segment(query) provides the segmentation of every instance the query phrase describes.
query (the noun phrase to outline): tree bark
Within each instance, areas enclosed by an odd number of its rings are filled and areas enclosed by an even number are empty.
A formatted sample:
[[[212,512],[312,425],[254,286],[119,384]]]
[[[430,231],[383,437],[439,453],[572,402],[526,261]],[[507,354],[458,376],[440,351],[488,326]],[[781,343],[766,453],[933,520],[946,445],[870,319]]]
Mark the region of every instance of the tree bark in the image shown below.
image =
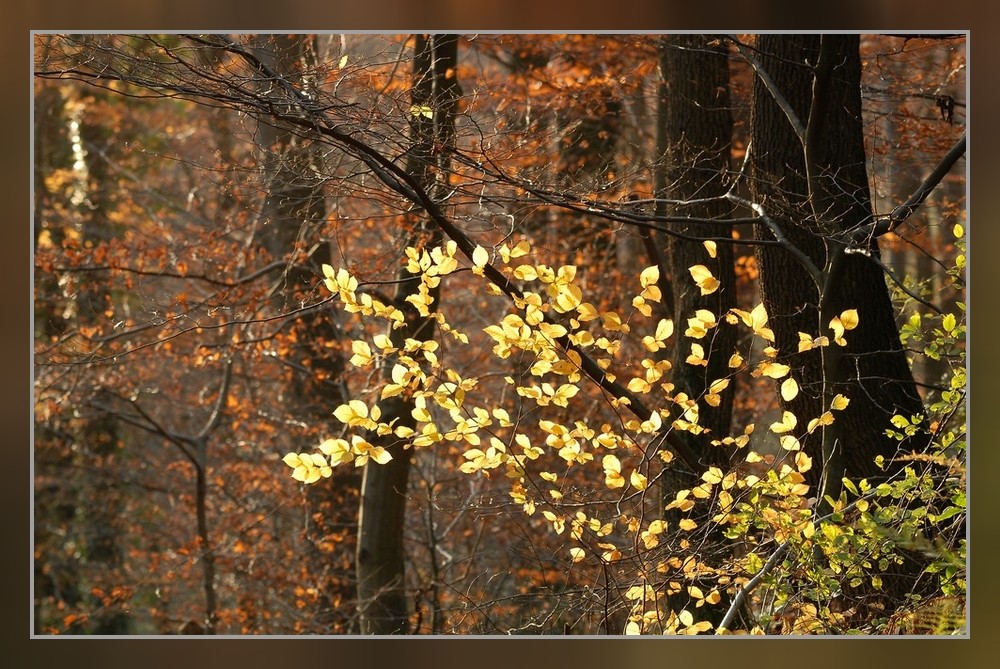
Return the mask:
[[[725,218],[732,214],[733,206],[721,198],[727,191],[733,124],[729,101],[729,74],[727,49],[712,35],[678,35],[664,37],[661,42],[660,65],[663,83],[660,102],[662,115],[658,129],[658,154],[663,164],[656,183],[657,215]],[[688,320],[701,308],[712,312],[721,321],[723,313],[736,306],[733,244],[717,243],[717,257],[712,259],[703,245],[686,239],[668,238],[668,256],[672,277],[675,336],[671,375],[675,394],[685,392],[689,398],[701,398],[714,380],[725,378],[730,372],[727,364],[736,344],[736,330],[730,327],[715,327],[703,340],[690,340],[683,336]],[[708,441],[729,435],[733,392],[723,392],[718,407],[699,401],[699,424],[711,431],[708,436],[684,435],[706,466],[728,467],[727,451],[708,445]],[[687,223],[670,225],[676,232],[698,238],[731,238],[731,227],[723,224]],[[721,283],[719,290],[703,296],[687,269],[698,264],[706,265]],[[707,366],[686,364],[690,341],[698,341],[706,351]],[[661,200],[701,200],[683,205],[666,203]]]
[[[758,76],[754,82],[751,127],[753,142],[750,159],[752,197],[783,231],[791,245],[805,253],[821,274],[813,277],[784,247],[757,246],[761,288],[777,347],[799,384],[800,394],[782,407],[796,415],[801,425],[825,412],[833,395],[840,392],[851,401],[847,409],[836,414],[834,440],[820,429],[806,436],[802,444],[815,463],[805,478],[816,487],[826,472],[826,494],[839,495],[841,476],[874,478],[886,475],[875,463],[876,456],[893,457],[900,444],[884,434],[892,413],[918,414],[923,409],[898,335],[895,314],[881,269],[862,254],[847,254],[832,236],[870,219],[872,212],[866,166],[861,111],[859,37],[850,35],[761,35],[757,43],[760,64],[771,83]],[[846,349],[834,344],[828,321],[845,309],[858,309],[859,327],[846,333]],[[830,347],[798,353],[799,332],[831,337]],[[755,233],[762,239],[773,238],[771,229],[761,223]],[[866,251],[879,254],[877,242],[872,241]],[[800,132],[792,127],[797,118]]]
[[[361,629],[364,634],[401,634],[409,631],[408,597],[406,593],[404,533],[407,489],[412,450],[391,442],[393,437],[378,438],[372,435],[371,442],[387,447],[393,458],[387,465],[369,464],[365,467],[358,527],[358,542],[356,559]],[[454,142],[454,114],[460,92],[456,76],[458,35],[416,35],[411,101],[415,108],[429,107],[434,111],[431,118],[418,114],[412,114],[412,143],[407,162],[407,170],[434,199],[441,195],[435,181],[440,177],[446,179],[447,150]],[[405,338],[430,339],[435,331],[435,319],[422,317],[404,300],[416,291],[416,281],[400,281],[393,303],[407,314],[405,326],[391,332],[393,345],[401,349]],[[381,402],[382,420],[388,423],[397,418],[400,425],[413,427],[412,411],[415,405],[410,398],[395,397]],[[429,248],[441,244],[441,230],[422,217],[415,217],[407,238],[407,245],[423,244]],[[390,356],[383,365],[383,376],[390,380],[393,361]],[[409,278],[409,274],[402,270],[399,279]]]

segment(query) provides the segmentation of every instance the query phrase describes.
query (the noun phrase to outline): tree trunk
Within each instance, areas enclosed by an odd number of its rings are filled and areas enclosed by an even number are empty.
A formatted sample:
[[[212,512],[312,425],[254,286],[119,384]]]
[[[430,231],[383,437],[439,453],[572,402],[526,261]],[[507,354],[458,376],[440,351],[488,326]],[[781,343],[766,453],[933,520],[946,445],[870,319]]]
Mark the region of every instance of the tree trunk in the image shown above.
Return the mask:
[[[327,210],[321,175],[326,174],[321,152],[307,139],[287,130],[261,122],[258,128],[258,141],[267,194],[261,213],[263,228],[261,242],[274,259],[287,259],[274,281],[274,304],[278,310],[292,310],[304,303],[317,301],[322,265],[331,263],[331,244],[321,236]],[[288,410],[318,426],[328,423],[333,409],[347,401],[342,377],[345,365],[344,357],[329,344],[341,338],[331,309],[303,313],[294,324],[297,335],[289,347],[294,373],[286,391],[291,400]],[[333,624],[338,617],[331,602],[351,593],[332,591],[341,581],[325,577],[329,572],[329,555],[318,546],[322,538],[336,534],[338,527],[353,520],[356,510],[344,507],[344,489],[357,489],[361,477],[355,470],[341,468],[335,473],[336,481],[327,485],[307,486],[305,490],[309,524],[303,531],[308,548],[305,558],[319,594],[313,623],[321,629]],[[287,78],[297,88],[308,89],[302,73],[316,61],[315,39],[302,35],[261,36],[258,51],[262,60],[279,76]]]
[[[366,634],[399,634],[408,632],[408,600],[405,588],[405,558],[404,533],[407,487],[412,451],[391,442],[392,437],[377,438],[372,434],[371,441],[387,448],[393,457],[387,465],[369,464],[365,467],[358,527],[357,568],[361,631]],[[431,119],[419,113],[412,115],[412,144],[406,167],[432,197],[441,196],[434,180],[444,176],[447,163],[447,148],[454,144],[454,109],[461,92],[456,78],[458,37],[453,35],[416,35],[411,101],[415,108],[430,107],[433,111]],[[416,291],[416,281],[400,281],[393,303],[407,314],[406,325],[391,332],[394,347],[402,348],[404,338],[431,339],[435,329],[434,318],[421,318],[404,299]],[[384,423],[397,418],[400,425],[413,426],[413,401],[407,398],[394,397],[380,403]],[[441,242],[441,231],[423,219],[415,219],[406,244],[433,247]],[[389,379],[394,362],[390,356],[383,366],[383,375]],[[409,278],[409,274],[401,270],[400,279]]]
[[[657,154],[662,162],[655,176],[656,214],[702,218],[729,218],[734,207],[721,197],[727,192],[733,124],[729,101],[729,69],[727,48],[711,35],[664,36],[660,43],[661,84],[657,133]],[[679,433],[697,455],[702,466],[694,471],[681,471],[681,463],[675,461],[661,479],[661,494],[664,505],[674,500],[678,491],[699,485],[703,472],[712,465],[728,471],[731,450],[711,445],[710,441],[730,435],[734,389],[721,392],[719,405],[713,407],[702,399],[713,382],[730,376],[728,361],[736,346],[736,328],[719,325],[700,340],[684,336],[688,319],[703,309],[712,312],[720,323],[724,314],[737,305],[733,244],[718,241],[714,260],[703,243],[669,236],[667,246],[667,263],[670,269],[675,332],[670,375],[675,397],[682,393],[698,401],[699,425],[708,430],[703,434]],[[730,225],[694,222],[669,224],[673,231],[695,238],[732,238]],[[698,264],[707,266],[721,283],[714,293],[702,295],[688,269]],[[706,366],[686,363],[692,341],[701,344],[705,351]],[[717,542],[725,541],[718,526],[705,523],[709,527],[715,527],[703,558],[710,561],[715,558]],[[683,514],[676,510],[665,512],[663,517],[675,529]],[[707,606],[701,614],[708,620],[722,620],[717,607]],[[664,201],[696,200],[690,204],[669,204]],[[715,512],[705,509],[708,518]]]
[[[862,254],[847,254],[829,236],[870,219],[872,214],[862,131],[859,38],[853,35],[761,35],[757,42],[760,64],[773,83],[774,90],[759,76],[755,78],[752,105],[751,190],[754,199],[783,231],[792,245],[804,252],[821,271],[819,277],[812,276],[784,247],[757,246],[762,295],[783,361],[789,364],[802,392],[782,407],[796,415],[801,427],[827,410],[831,396],[839,392],[851,400],[847,409],[837,413],[835,443],[819,429],[806,437],[802,445],[815,464],[806,475],[808,483],[819,486],[824,471],[828,473],[825,492],[837,496],[842,476],[875,478],[886,474],[875,465],[876,456],[893,457],[900,444],[884,434],[892,413],[918,414],[923,410],[898,334],[894,311],[881,269]],[[858,309],[859,327],[846,333],[847,348],[834,345],[829,319],[847,309]],[[798,353],[799,332],[831,337],[830,347]],[[789,121],[789,109],[809,131],[800,136]],[[774,239],[769,228],[761,223],[755,232],[760,239]],[[877,242],[873,241],[867,251],[879,254]],[[778,102],[779,96],[788,102],[784,110]]]
[[[728,51],[711,35],[681,35],[664,37],[661,42],[660,65],[663,81],[661,92],[661,118],[658,130],[658,156],[664,161],[656,183],[656,197],[672,200],[721,199],[680,205],[657,202],[657,214],[703,218],[727,218],[734,208],[722,198],[727,188],[733,124],[729,101]],[[703,244],[670,236],[668,240],[668,255],[672,278],[676,346],[673,352],[671,378],[677,394],[682,392],[695,399],[703,396],[713,381],[724,378],[731,372],[727,364],[736,344],[736,329],[717,326],[701,341],[683,337],[688,321],[701,308],[712,312],[718,319],[736,304],[733,244],[717,243],[717,258],[712,259]],[[711,431],[710,437],[688,438],[690,445],[701,455],[704,466],[728,467],[727,451],[707,445],[709,441],[729,435],[733,392],[723,392],[718,407],[699,401],[699,424]],[[696,223],[669,224],[676,232],[696,238],[731,238],[731,226]],[[687,268],[705,264],[720,281],[721,287],[710,295],[701,295]],[[698,341],[706,351],[707,366],[686,364],[691,341]]]

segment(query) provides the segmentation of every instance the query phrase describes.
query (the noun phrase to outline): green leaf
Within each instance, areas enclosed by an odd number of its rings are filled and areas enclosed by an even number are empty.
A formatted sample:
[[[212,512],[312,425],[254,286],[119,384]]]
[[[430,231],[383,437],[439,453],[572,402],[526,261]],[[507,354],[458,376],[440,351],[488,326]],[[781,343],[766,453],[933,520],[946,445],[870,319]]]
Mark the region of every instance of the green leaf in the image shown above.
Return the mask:
[[[937,523],[952,517],[962,512],[963,510],[956,506],[949,506],[940,514],[936,516]]]

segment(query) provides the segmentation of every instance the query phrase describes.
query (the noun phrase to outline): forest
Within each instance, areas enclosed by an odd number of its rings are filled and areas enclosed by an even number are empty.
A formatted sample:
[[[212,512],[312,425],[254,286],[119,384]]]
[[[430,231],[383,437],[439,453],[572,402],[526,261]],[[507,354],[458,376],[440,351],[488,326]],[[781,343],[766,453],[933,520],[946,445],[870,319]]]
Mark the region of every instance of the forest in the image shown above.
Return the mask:
[[[966,219],[967,34],[333,34],[35,34],[33,38],[33,635],[963,635],[967,633]]]

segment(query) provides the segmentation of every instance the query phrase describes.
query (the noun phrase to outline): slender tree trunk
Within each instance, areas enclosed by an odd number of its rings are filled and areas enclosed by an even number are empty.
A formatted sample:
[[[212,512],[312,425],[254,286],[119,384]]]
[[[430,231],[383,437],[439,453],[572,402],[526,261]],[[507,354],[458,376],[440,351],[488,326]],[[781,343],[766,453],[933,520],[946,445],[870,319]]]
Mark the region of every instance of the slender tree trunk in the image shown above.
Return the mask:
[[[117,225],[110,220],[107,213],[113,208],[115,196],[105,161],[97,157],[96,149],[109,149],[115,142],[110,129],[87,118],[86,111],[81,111],[78,140],[85,157],[87,184],[85,188],[86,199],[81,204],[81,232],[84,242],[97,244],[116,235],[113,228]],[[115,476],[98,476],[90,486],[84,501],[88,540],[87,561],[99,569],[114,575],[121,569],[125,552],[120,519],[124,499]],[[123,429],[113,417],[102,416],[85,421],[78,439],[91,464],[98,461],[97,471],[110,472],[123,466],[121,444]],[[111,303],[100,286],[88,287],[83,285],[77,296],[77,321],[80,326],[91,326],[99,322]],[[92,622],[91,633],[110,635],[129,634],[133,620],[120,608],[99,606],[100,600],[95,596],[94,602],[100,612]]]
[[[399,634],[408,632],[409,607],[405,586],[405,557],[404,534],[407,488],[412,451],[373,436],[373,443],[383,442],[393,457],[387,465],[369,464],[365,468],[358,528],[357,568],[361,631],[366,634]],[[455,108],[461,92],[456,78],[458,37],[454,35],[416,35],[411,101],[415,108],[430,107],[433,112],[431,119],[419,113],[412,116],[412,144],[406,168],[434,198],[441,195],[435,180],[446,179],[447,149],[453,145]],[[406,325],[390,333],[395,347],[401,348],[404,338],[430,339],[435,331],[434,318],[421,318],[404,299],[416,290],[414,281],[401,281],[393,303],[407,314]],[[400,425],[413,426],[413,401],[407,398],[395,397],[381,402],[382,420],[388,423],[397,418]],[[416,219],[407,240],[408,245],[422,244],[432,248],[441,242],[441,231],[423,219]],[[391,379],[392,358],[386,360],[382,373]]]
[[[268,194],[262,209],[263,234],[260,241],[275,259],[287,258],[287,262],[275,278],[274,302],[277,309],[290,310],[315,299],[322,265],[331,263],[331,245],[321,235],[327,212],[321,175],[326,173],[321,154],[309,140],[287,130],[261,122],[258,129],[259,147]],[[292,400],[290,410],[319,426],[328,421],[333,409],[346,401],[343,382],[344,358],[330,343],[341,338],[331,310],[318,310],[301,315],[294,325],[297,335],[289,348],[295,371],[286,391]],[[314,622],[321,629],[333,624],[338,616],[331,602],[350,593],[331,591],[332,583],[324,576],[329,570],[329,555],[318,547],[318,541],[337,532],[336,528],[354,518],[355,508],[344,508],[344,487],[355,489],[360,483],[360,475],[353,469],[338,469],[331,485],[308,486],[305,491],[309,524],[303,531],[308,548],[305,556],[319,592]],[[278,75],[285,78],[298,89],[308,89],[302,75],[317,59],[315,38],[299,35],[261,36],[258,49],[261,59]]]

